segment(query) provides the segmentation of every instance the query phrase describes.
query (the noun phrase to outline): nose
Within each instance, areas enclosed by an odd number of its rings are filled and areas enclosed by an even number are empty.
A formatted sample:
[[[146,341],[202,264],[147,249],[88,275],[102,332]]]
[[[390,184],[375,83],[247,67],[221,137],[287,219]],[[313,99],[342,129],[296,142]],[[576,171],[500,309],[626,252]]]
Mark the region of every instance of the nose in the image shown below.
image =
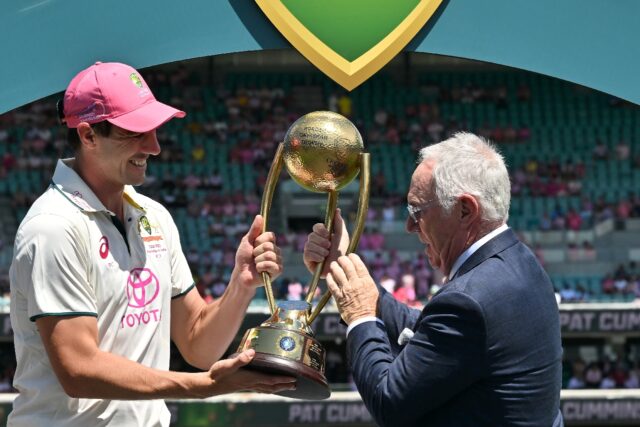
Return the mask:
[[[419,228],[419,226],[415,223],[411,217],[412,216],[407,216],[405,223],[405,230],[409,233],[413,233],[418,232]]]
[[[141,145],[141,149],[145,154],[154,155],[154,156],[160,154],[161,148],[159,142],[157,138],[156,130],[151,130],[153,131],[148,132],[144,135],[143,140]]]

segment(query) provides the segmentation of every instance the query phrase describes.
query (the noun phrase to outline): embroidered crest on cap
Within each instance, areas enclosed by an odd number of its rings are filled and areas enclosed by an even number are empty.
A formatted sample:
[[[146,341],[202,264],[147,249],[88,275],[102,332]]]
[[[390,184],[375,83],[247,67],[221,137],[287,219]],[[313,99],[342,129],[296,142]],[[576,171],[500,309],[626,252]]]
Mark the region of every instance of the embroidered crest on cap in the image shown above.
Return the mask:
[[[129,77],[130,77],[131,81],[139,88],[141,89],[143,88],[143,84],[141,78],[136,73],[132,73]]]

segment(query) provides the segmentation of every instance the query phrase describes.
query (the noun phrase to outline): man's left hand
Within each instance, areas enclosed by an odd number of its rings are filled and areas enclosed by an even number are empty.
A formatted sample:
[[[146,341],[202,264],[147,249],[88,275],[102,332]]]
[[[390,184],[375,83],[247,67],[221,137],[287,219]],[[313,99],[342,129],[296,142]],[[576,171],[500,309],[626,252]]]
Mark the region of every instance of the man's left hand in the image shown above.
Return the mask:
[[[262,233],[263,217],[257,214],[249,230],[242,240],[236,253],[236,264],[235,269],[241,284],[248,286],[257,287],[262,285],[261,273],[265,272],[269,274],[272,280],[278,277],[283,271],[281,252],[279,247],[277,247],[275,234],[271,232]]]
[[[375,317],[379,293],[374,281],[370,275],[366,267],[358,255],[354,254],[340,257],[330,265],[330,272],[326,278],[328,286],[337,304],[343,320],[349,325],[354,321],[364,317]]]

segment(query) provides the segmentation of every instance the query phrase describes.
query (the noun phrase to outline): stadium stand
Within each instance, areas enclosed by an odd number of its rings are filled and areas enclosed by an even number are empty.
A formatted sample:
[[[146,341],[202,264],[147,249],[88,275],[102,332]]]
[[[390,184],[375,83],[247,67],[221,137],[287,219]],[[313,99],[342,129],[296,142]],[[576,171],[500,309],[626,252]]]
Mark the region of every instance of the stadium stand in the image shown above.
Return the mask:
[[[640,230],[640,109],[616,99],[575,85],[531,73],[490,69],[456,70],[416,73],[410,85],[380,73],[349,94],[317,72],[229,72],[213,84],[198,71],[183,67],[169,71],[163,67],[148,70],[145,77],[160,98],[188,111],[186,119],[169,122],[158,134],[163,152],[149,164],[148,181],[140,190],[162,201],[172,212],[181,234],[182,244],[202,295],[209,300],[222,294],[231,269],[236,245],[258,208],[272,154],[291,123],[307,111],[330,108],[347,116],[359,127],[372,160],[372,197],[367,226],[360,248],[376,279],[405,303],[420,306],[439,288],[440,275],[430,268],[415,239],[408,239],[404,231],[404,199],[418,148],[460,130],[471,130],[498,143],[512,174],[513,192],[509,223],[532,248],[548,270],[562,303],[630,303],[640,297],[640,247],[637,242]],[[11,260],[13,236],[30,203],[48,186],[55,158],[69,154],[64,132],[55,122],[55,97],[50,97],[0,116],[0,312],[8,312],[8,268]],[[278,299],[296,299],[305,295],[306,272],[301,264],[301,249],[311,224],[322,218],[322,197],[303,193],[292,181],[280,182],[273,207],[271,228],[278,233],[286,262],[285,276],[275,283]],[[576,344],[566,341],[564,388],[638,388],[640,348],[637,338],[614,347],[599,338],[593,343],[577,340]],[[344,343],[330,338],[328,374],[331,383],[349,383],[344,360]],[[13,361],[11,339],[6,337],[0,347],[0,391],[10,391]],[[343,192],[341,206],[352,209],[357,188],[350,186]],[[188,369],[177,353],[172,356],[172,368]],[[267,305],[262,295],[252,306],[259,312]]]

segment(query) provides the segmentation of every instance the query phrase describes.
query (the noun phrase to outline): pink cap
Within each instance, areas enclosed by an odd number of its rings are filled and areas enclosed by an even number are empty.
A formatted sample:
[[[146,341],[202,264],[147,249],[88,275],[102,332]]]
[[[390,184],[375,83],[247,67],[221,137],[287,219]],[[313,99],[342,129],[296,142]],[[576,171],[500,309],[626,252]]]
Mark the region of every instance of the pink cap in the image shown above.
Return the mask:
[[[157,101],[141,75],[133,67],[120,63],[108,63],[96,62],[95,64],[77,74],[70,83],[64,95],[64,110],[65,122],[69,128],[76,128],[80,122],[86,122],[91,124],[106,120],[119,127],[134,132],[147,132],[157,128],[164,123],[175,117],[181,118],[185,117],[185,113],[161,102]]]

